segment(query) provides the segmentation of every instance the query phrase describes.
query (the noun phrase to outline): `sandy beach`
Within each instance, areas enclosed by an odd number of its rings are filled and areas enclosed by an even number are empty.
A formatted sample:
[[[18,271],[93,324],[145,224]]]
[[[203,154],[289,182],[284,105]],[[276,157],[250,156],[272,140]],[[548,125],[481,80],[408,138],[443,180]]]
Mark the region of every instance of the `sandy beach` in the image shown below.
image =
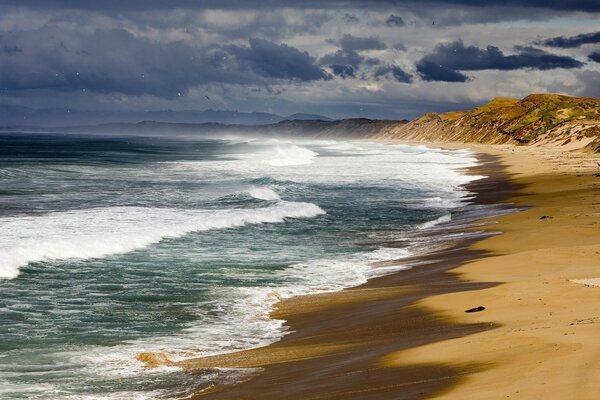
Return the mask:
[[[335,399],[339,398],[374,399],[406,398],[483,399],[502,398],[593,399],[600,388],[600,383],[595,378],[600,371],[598,336],[600,320],[600,289],[596,287],[600,273],[600,180],[596,155],[553,148],[468,145],[485,162],[471,172],[490,176],[471,185],[478,202],[511,203],[525,210],[494,218],[494,223],[482,228],[503,233],[480,240],[457,242],[453,247],[421,257],[419,267],[371,280],[362,286],[335,293],[298,297],[280,302],[272,317],[286,320],[291,333],[273,345],[243,352],[185,361],[182,366],[193,370],[214,367],[255,367],[253,375],[243,383],[219,386],[194,396],[198,399]],[[483,312],[467,313],[463,311],[478,306],[486,307]],[[463,148],[467,145],[444,143],[443,148]]]

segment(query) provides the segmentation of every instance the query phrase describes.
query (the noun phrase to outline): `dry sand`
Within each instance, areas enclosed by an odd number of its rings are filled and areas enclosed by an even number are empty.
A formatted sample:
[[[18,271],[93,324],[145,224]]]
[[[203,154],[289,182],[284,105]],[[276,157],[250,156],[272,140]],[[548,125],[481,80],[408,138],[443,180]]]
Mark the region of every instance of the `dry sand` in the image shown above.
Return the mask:
[[[453,248],[428,257],[424,266],[373,280],[362,286],[337,293],[300,297],[281,302],[273,317],[287,320],[293,332],[272,346],[228,355],[189,360],[182,365],[193,370],[211,367],[259,367],[263,370],[244,383],[220,387],[193,397],[200,399],[462,399],[597,399],[600,387],[600,287],[596,287],[600,277],[600,180],[597,156],[551,148],[456,145],[443,144],[443,147],[468,147],[477,152],[495,155],[504,166],[510,180],[493,163],[485,166],[494,177],[475,185],[481,200],[511,201],[518,205],[532,207],[524,211],[494,218],[499,223],[485,228],[504,233],[483,240],[458,244]],[[482,313],[463,313],[466,309],[481,305],[487,307]]]
[[[495,399],[504,398],[537,399],[596,399],[600,391],[600,288],[582,286],[574,282],[595,284],[600,276],[600,174],[597,156],[540,148],[483,147],[480,151],[499,153],[513,179],[524,187],[511,199],[517,204],[534,206],[529,210],[499,218],[500,225],[494,227],[505,233],[474,244],[471,248],[492,251],[493,256],[465,264],[452,271],[465,280],[503,282],[496,287],[471,293],[456,293],[425,298],[420,304],[452,317],[457,322],[473,321],[500,324],[498,328],[479,334],[394,353],[382,360],[382,365],[398,365],[417,362],[474,363],[488,365],[485,369],[468,377],[462,385],[458,385],[437,398],[454,399]],[[489,309],[474,316],[457,314],[455,309],[469,306],[475,302],[483,304]]]

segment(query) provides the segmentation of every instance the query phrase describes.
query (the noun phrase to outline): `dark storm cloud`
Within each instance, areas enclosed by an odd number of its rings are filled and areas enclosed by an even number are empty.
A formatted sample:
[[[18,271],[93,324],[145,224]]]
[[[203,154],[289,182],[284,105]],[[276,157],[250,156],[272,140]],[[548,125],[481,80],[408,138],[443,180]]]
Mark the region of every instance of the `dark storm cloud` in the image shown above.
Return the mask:
[[[413,76],[405,71],[401,68],[396,66],[382,66],[377,69],[374,74],[374,78],[379,78],[386,75],[391,74],[398,82],[407,83],[411,83],[413,80]]]
[[[377,65],[381,63],[381,60],[380,60],[376,58],[368,58],[364,60],[364,64],[367,65],[372,66]]]
[[[359,18],[352,14],[347,13],[343,16],[343,20],[348,23],[358,22],[359,20]]]
[[[405,25],[405,23],[403,19],[399,16],[397,16],[393,14],[392,14],[387,18],[386,23],[386,25],[392,27],[401,27]]]
[[[578,47],[585,44],[600,43],[600,32],[595,32],[591,33],[587,33],[569,37],[560,36],[547,39],[539,43],[550,47],[567,48],[573,48]]]
[[[388,47],[382,42],[380,38],[374,36],[370,37],[360,37],[354,36],[350,34],[344,34],[340,40],[340,44],[343,51],[348,52],[354,51],[373,50],[382,50]]]
[[[423,57],[417,64],[417,71],[424,80],[431,81],[463,82],[467,80],[466,76],[457,71],[498,70],[512,70],[529,68],[531,69],[546,70],[560,68],[579,68],[584,64],[571,57],[551,54],[539,49],[531,47],[516,47],[517,53],[513,55],[505,55],[497,46],[488,46],[484,49],[473,46],[465,46],[462,40],[451,43],[439,45],[435,48],[434,52]]]
[[[266,40],[254,38],[249,40],[250,47],[232,46],[228,46],[227,49],[242,65],[246,65],[262,77],[307,81],[322,80],[330,78],[327,73],[315,64],[315,60],[306,52],[302,52],[296,48],[285,44],[277,44]]]
[[[135,10],[189,8],[245,9],[284,7],[301,8],[334,8],[345,7],[352,8],[413,7],[438,5],[444,7],[452,6],[483,7],[505,6],[512,7],[530,7],[572,11],[600,11],[600,3],[596,0],[456,0],[330,0],[326,1],[318,0],[306,0],[302,1],[290,0],[264,0],[260,2],[245,0],[173,0],[169,1],[159,0],[105,0],[101,1],[89,0],[0,0],[0,4],[16,6],[23,6],[45,8],[65,8],[103,10]]]
[[[334,53],[330,53],[323,56],[318,62],[322,65],[347,65],[356,68],[364,61],[364,57],[354,51],[347,51],[339,50]]]
[[[235,76],[226,77],[223,73],[219,54],[215,52],[201,52],[185,44],[177,42],[167,44],[153,43],[147,40],[136,38],[126,31],[117,29],[107,30],[97,30],[92,33],[80,31],[76,32],[54,27],[47,27],[37,30],[17,32],[0,37],[0,48],[18,48],[20,51],[0,56],[0,87],[11,90],[50,89],[62,91],[69,90],[82,90],[106,93],[117,92],[137,95],[148,94],[165,97],[172,97],[186,90],[190,86],[210,80],[228,79],[235,80],[240,78]]]
[[[339,42],[342,48],[333,53],[329,53],[320,58],[319,64],[329,67],[334,74],[343,78],[355,77],[360,64],[365,63],[369,65],[375,65],[379,63],[379,59],[371,58],[366,59],[358,52],[368,50],[382,50],[388,48],[379,38],[374,36],[370,37],[359,37],[348,34],[342,36]],[[336,43],[330,40],[329,43]]]
[[[596,52],[590,53],[588,57],[589,59],[598,63],[600,63],[600,51]]]
[[[417,71],[422,80],[429,81],[458,82],[465,82],[469,80],[467,76],[453,69],[428,60],[421,60],[417,65]]]
[[[121,93],[131,95],[151,95],[167,98],[173,98],[195,86],[206,83],[260,83],[264,78],[307,81],[330,78],[323,70],[315,65],[313,58],[293,47],[256,39],[250,40],[250,47],[233,46],[225,47],[213,46],[198,48],[184,42],[160,43],[137,37],[122,29],[97,30],[92,33],[84,31],[45,27],[37,30],[16,32],[0,37],[0,89],[13,91],[38,89],[62,91],[82,91],[104,93]]]
[[[600,1],[526,0],[302,0],[101,0],[0,0],[0,102],[36,107],[87,107],[145,109],[174,109],[215,107],[278,112],[334,112],[345,116],[368,115],[361,110],[365,101],[373,105],[369,115],[406,117],[425,111],[457,108],[457,101],[479,101],[497,94],[495,82],[509,76],[502,88],[507,95],[518,96],[528,90],[554,89],[547,81],[565,82],[563,92],[573,91],[576,76],[582,86],[600,75],[582,74],[587,70],[598,73],[598,48],[574,50],[579,61],[547,46],[513,48],[516,43],[531,43],[537,38],[561,39],[566,43],[589,43],[598,15],[578,11],[600,11]],[[491,37],[488,47],[451,44],[431,50],[437,41],[451,41],[462,36],[468,44],[483,37]],[[574,68],[552,71],[552,80],[537,72],[528,79],[528,69],[540,69]],[[463,85],[411,84],[418,79],[429,81],[469,82]],[[477,74],[468,72],[487,69],[523,71],[510,73]],[[574,24],[580,24],[582,35],[570,37]],[[415,64],[416,70],[396,66]],[[587,67],[576,70],[585,61]],[[212,100],[204,102],[206,93]],[[416,99],[425,103],[415,106]]]
[[[340,65],[332,64],[334,65],[330,65],[330,67],[332,71],[335,75],[345,79],[347,78],[354,77],[356,76],[356,72],[355,68],[352,67],[347,65]]]

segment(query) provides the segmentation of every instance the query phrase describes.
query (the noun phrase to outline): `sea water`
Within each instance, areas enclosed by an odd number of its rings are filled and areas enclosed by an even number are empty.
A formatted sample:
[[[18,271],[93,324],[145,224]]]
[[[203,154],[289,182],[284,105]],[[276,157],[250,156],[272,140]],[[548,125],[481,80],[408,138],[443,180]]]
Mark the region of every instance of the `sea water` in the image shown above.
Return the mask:
[[[422,241],[410,239],[412,233],[447,224],[469,209],[470,194],[462,185],[480,177],[467,175],[463,168],[477,164],[471,152],[355,141],[218,138],[213,139],[60,135],[37,135],[18,133],[0,135],[0,399],[144,399],[182,396],[220,382],[243,379],[244,370],[213,369],[186,373],[174,367],[146,368],[135,357],[142,352],[164,352],[172,360],[224,353],[269,344],[286,333],[282,321],[269,319],[269,312],[278,299],[302,294],[335,291],[363,283],[370,277],[408,268],[401,259],[424,250]],[[374,261],[398,260],[381,269],[374,266]]]

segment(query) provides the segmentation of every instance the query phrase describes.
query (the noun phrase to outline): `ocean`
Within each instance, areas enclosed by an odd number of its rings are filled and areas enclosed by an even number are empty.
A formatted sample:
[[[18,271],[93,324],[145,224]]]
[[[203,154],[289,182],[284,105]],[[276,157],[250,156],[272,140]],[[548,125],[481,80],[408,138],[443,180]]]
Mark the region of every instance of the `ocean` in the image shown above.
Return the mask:
[[[481,177],[467,174],[463,168],[478,165],[474,155],[465,150],[453,151],[414,146],[353,141],[305,139],[187,138],[128,137],[14,133],[0,135],[0,399],[158,399],[184,396],[220,382],[241,380],[248,371],[223,369],[188,372],[172,367],[147,368],[135,359],[140,352],[164,352],[173,360],[223,353],[265,345],[285,335],[284,322],[270,319],[269,312],[279,298],[338,290],[362,284],[371,277],[400,271],[412,267],[401,260],[427,251],[457,237],[456,227],[488,210],[471,203],[471,195],[463,185]],[[452,226],[450,233],[426,236],[421,233]],[[397,260],[375,268],[374,261]]]

